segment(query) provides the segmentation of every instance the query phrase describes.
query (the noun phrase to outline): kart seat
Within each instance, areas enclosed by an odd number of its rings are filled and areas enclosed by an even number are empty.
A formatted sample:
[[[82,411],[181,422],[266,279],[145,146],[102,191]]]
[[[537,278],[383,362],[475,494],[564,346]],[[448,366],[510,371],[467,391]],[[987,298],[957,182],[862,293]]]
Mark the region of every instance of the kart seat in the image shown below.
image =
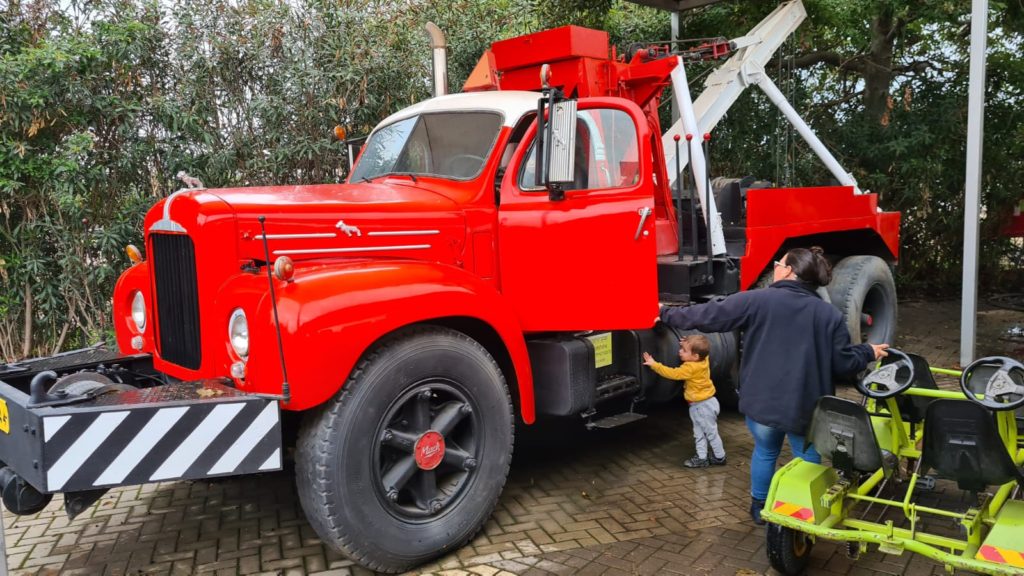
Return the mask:
[[[830,459],[834,468],[849,476],[859,473],[872,473],[882,467],[884,462],[883,456],[872,426],[869,414],[863,405],[854,401],[833,396],[825,396],[819,399],[813,413],[808,435],[808,439],[821,455]]]
[[[980,493],[988,486],[999,485],[1015,480],[1024,489],[1024,474],[1013,462],[998,432],[993,414],[984,407],[968,400],[938,399],[929,405],[925,417],[926,422],[921,462],[922,474],[933,468],[940,476],[956,481],[960,489]]]
[[[927,408],[935,398],[905,395],[898,395],[896,401],[902,420],[911,424],[917,424],[923,421]],[[914,376],[911,387],[926,389],[937,390],[938,387],[926,359],[920,355],[907,353],[912,362],[914,370]],[[894,354],[882,359],[882,366],[901,360]]]

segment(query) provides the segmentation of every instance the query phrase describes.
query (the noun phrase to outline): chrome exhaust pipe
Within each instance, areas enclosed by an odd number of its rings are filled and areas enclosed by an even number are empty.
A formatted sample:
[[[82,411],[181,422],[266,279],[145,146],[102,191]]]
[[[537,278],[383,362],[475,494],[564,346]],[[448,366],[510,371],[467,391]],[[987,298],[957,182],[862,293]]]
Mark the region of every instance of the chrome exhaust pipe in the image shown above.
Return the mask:
[[[434,96],[439,96],[447,94],[447,57],[446,52],[447,48],[446,39],[444,34],[439,27],[432,22],[428,22],[425,26],[425,28],[430,40],[430,46],[432,50],[433,74],[433,86]]]

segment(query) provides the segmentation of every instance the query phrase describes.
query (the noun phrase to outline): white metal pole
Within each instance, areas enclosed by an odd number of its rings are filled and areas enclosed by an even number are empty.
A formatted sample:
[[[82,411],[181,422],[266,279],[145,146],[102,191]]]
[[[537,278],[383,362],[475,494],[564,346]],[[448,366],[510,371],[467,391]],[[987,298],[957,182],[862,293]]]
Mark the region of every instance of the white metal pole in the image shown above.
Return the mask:
[[[972,0],[967,142],[965,192],[961,327],[960,363],[962,367],[973,361],[976,353],[976,329],[979,235],[981,173],[985,94],[988,0]]]
[[[680,39],[681,15],[678,11],[671,12],[671,39],[673,43],[672,46],[673,49],[679,49],[679,46],[675,42]],[[671,120],[674,125],[679,119],[680,115],[677,100],[673,97],[671,108]],[[632,57],[632,55],[628,55],[628,57]],[[674,177],[670,180],[674,181]]]
[[[710,222],[709,233],[712,245],[712,252],[714,256],[727,253],[720,215],[717,209],[714,196],[706,191],[708,181],[706,160],[701,145],[704,136],[699,130],[689,90],[685,69],[681,58],[677,57],[677,65],[670,74],[675,99],[678,104],[682,126],[686,133],[693,135],[693,140],[686,143],[691,149],[691,168],[696,184],[697,195],[701,203],[707,203],[703,207]],[[669,181],[673,182],[680,176],[676,173]],[[674,174],[674,168],[667,173]]]
[[[763,70],[751,75],[751,78],[785,116],[837,180],[844,186],[850,186],[854,188],[856,193],[861,193],[856,181],[852,175],[845,171],[832,154],[790,104],[778,88]]]
[[[5,526],[3,518],[3,513],[4,505],[0,503],[0,553],[3,559],[0,563],[0,576],[8,576],[8,569],[7,552],[5,540]]]

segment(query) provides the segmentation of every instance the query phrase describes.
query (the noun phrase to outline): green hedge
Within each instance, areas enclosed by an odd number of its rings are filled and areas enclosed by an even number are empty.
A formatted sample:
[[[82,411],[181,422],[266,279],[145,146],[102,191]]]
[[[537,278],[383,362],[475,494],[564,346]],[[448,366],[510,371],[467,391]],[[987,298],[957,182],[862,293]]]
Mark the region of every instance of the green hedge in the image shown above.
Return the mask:
[[[490,41],[570,22],[607,29],[620,50],[633,41],[668,38],[668,14],[616,1],[477,0],[389,2],[259,0],[31,2],[13,0],[0,10],[0,280],[0,359],[45,354],[109,337],[112,284],[127,264],[123,246],[140,242],[140,223],[147,207],[179,186],[172,176],[183,169],[211,186],[340,181],[347,159],[330,132],[339,123],[354,135],[363,134],[387,114],[429,96],[430,56],[422,26],[430,19],[449,35],[450,89],[457,90]],[[807,0],[810,18],[769,72],[864,187],[881,193],[883,206],[904,211],[901,291],[953,292],[959,281],[967,69],[966,8],[956,3],[864,2]],[[1021,196],[1024,129],[1018,111],[1024,87],[1024,65],[1015,50],[1021,45],[1018,6],[993,3],[986,138],[982,273],[987,286],[1021,286],[1022,247],[997,235],[998,221]],[[761,96],[743,97],[715,132],[714,173],[756,176],[794,185],[820,183],[828,178]],[[734,1],[684,15],[688,36],[740,36],[773,7],[766,3]],[[891,60],[878,59],[879,40],[890,48]],[[883,61],[889,76],[867,78]],[[706,67],[695,65],[689,76],[697,79]],[[820,52],[837,56],[813,61]]]

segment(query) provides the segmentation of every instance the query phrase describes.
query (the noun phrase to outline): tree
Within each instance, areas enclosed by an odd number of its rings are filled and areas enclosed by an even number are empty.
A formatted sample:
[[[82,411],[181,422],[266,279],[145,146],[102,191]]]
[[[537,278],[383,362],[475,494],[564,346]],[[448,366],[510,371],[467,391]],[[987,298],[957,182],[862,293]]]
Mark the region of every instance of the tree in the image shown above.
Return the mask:
[[[89,343],[109,336],[112,285],[128,262],[122,251],[127,242],[142,243],[140,224],[147,207],[181,186],[173,176],[182,169],[211,186],[290,184],[340,181],[348,161],[330,129],[341,123],[352,136],[364,135],[390,113],[430,96],[430,57],[422,25],[433,20],[448,34],[450,91],[458,91],[485,48],[493,41],[567,23],[604,28],[622,53],[632,42],[669,38],[669,14],[619,0],[544,2],[536,0],[414,0],[407,2],[339,0],[89,0],[11,0],[0,11],[0,281],[0,357],[11,359]],[[806,0],[809,18],[769,71],[799,111],[865,188],[880,193],[882,206],[903,211],[903,248],[898,278],[903,289],[951,292],[959,285],[967,66],[967,6],[962,3],[923,3],[906,0]],[[982,241],[982,284],[1023,282],[1024,248],[997,235],[1000,220],[1022,196],[1024,136],[1019,109],[1024,90],[1021,4],[993,2],[988,75]],[[754,174],[786,185],[826,184],[830,177],[764,98],[752,92],[733,108],[714,133],[713,172],[723,175]],[[688,37],[736,36],[753,27],[775,4],[735,0],[683,14],[683,30]],[[708,66],[694,65],[689,75],[695,93]]]

